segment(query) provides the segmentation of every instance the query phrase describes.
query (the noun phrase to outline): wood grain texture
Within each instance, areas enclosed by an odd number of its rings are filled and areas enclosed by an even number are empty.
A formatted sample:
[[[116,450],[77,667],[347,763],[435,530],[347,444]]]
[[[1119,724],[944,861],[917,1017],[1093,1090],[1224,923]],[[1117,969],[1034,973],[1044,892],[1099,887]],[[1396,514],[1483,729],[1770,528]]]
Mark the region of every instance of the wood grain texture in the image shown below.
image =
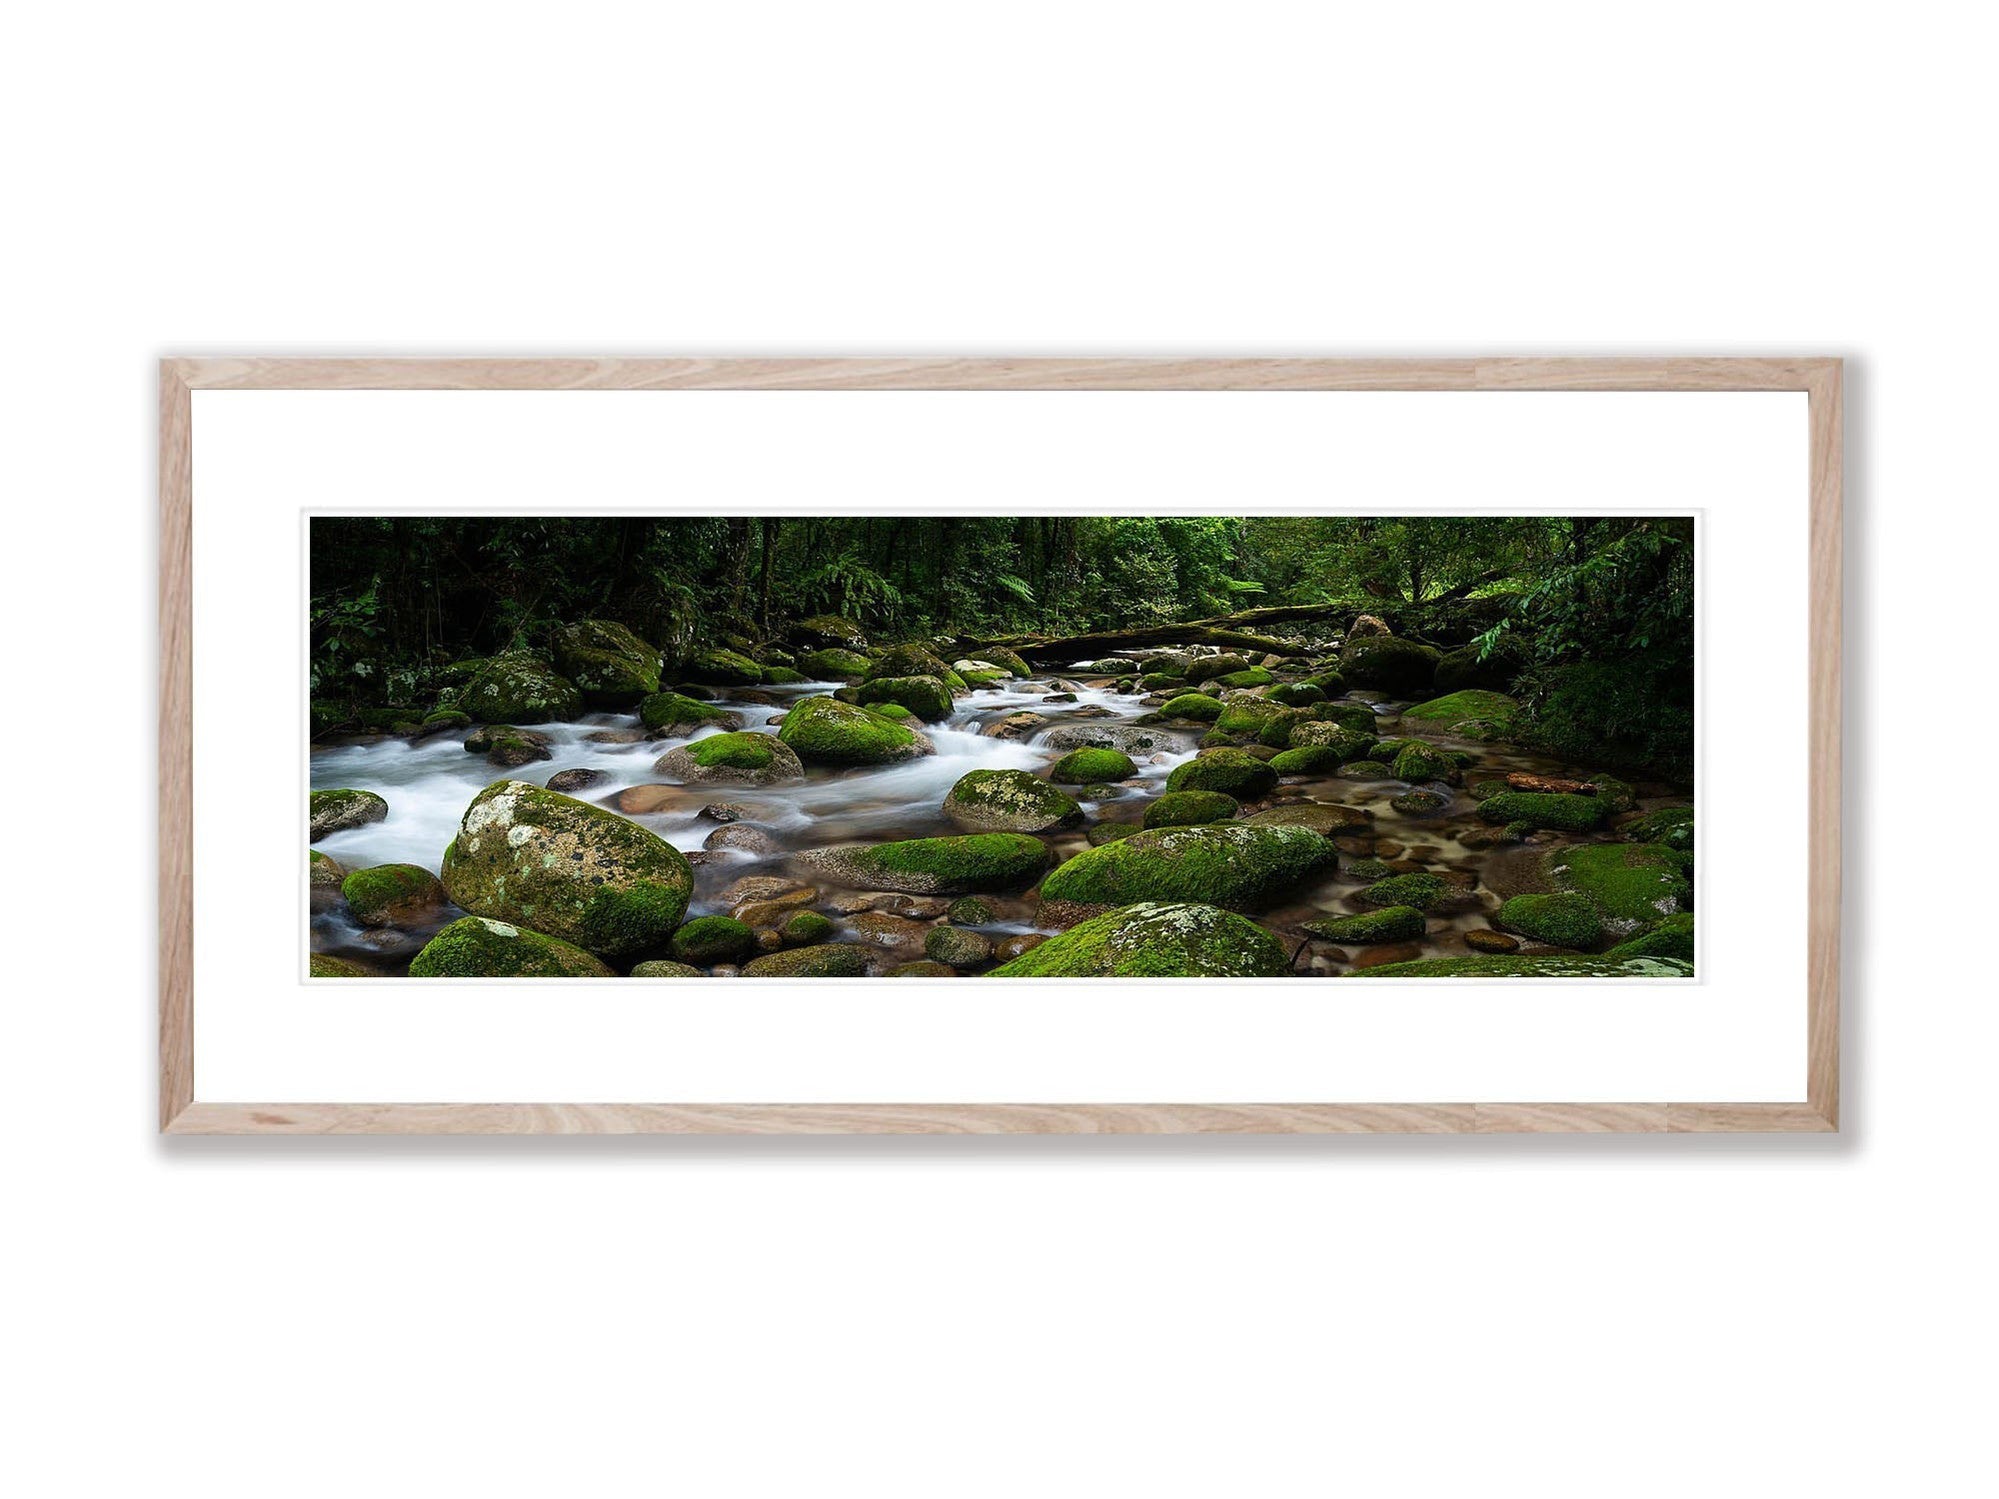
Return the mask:
[[[160,638],[158,794],[160,814],[158,840],[159,883],[159,1110],[163,1129],[187,1108],[193,1097],[192,961],[192,491],[191,404],[189,387],[170,361],[162,364],[160,394],[159,505],[160,509],[158,625]]]
[[[1826,358],[1065,359],[358,358],[197,357],[162,361],[160,423],[160,1123],[174,1135],[357,1134],[725,1134],[1642,1133],[1831,1133],[1839,1122],[1839,1008],[1842,368]],[[193,1101],[191,686],[192,389],[437,390],[1014,390],[1805,391],[1810,411],[1810,811],[1806,1101],[1721,1103],[763,1104],[240,1103]]]

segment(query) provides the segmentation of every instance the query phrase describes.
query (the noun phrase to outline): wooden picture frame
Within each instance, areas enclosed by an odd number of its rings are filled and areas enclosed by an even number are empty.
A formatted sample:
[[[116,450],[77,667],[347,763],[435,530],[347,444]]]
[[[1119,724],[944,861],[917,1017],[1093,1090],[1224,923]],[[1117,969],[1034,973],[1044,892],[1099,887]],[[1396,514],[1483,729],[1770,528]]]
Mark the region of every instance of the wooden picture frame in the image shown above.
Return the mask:
[[[1185,1133],[1832,1132],[1839,1127],[1840,1039],[1839,1002],[1842,365],[1834,358],[1015,359],[733,359],[233,358],[165,358],[160,367],[160,768],[159,1129],[173,1135],[675,1133]],[[200,1100],[194,1074],[192,742],[192,391],[194,390],[706,390],[1803,391],[1809,407],[1809,815],[1805,1102],[1693,1102],[1106,1104],[369,1103]]]

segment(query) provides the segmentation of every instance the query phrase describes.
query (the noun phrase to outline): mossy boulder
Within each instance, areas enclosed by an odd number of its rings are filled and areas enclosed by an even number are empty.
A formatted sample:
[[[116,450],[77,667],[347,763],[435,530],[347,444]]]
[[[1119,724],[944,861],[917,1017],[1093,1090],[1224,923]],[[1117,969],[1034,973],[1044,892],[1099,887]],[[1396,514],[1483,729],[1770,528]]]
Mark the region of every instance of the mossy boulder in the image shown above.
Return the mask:
[[[444,927],[411,961],[409,976],[421,978],[560,977],[616,977],[614,971],[593,954],[566,941],[508,922],[484,916],[467,916]]]
[[[927,895],[973,893],[1020,888],[1032,882],[1050,863],[1048,848],[1037,838],[1022,833],[994,832],[830,847],[802,852],[797,861],[815,875],[857,888]]]
[[[1128,754],[1113,748],[1085,748],[1075,750],[1063,756],[1048,771],[1050,779],[1058,783],[1086,785],[1090,783],[1122,781],[1136,774],[1136,764]]]
[[[1483,800],[1478,807],[1479,816],[1488,823],[1503,825],[1524,823],[1533,827],[1576,833],[1594,831],[1608,816],[1608,806],[1596,797],[1562,793],[1538,793],[1507,791]]]
[[[499,768],[510,769],[553,758],[552,740],[545,734],[505,724],[479,726],[464,739],[464,748],[469,752],[483,754],[489,763]]]
[[[1447,752],[1420,740],[1411,739],[1402,742],[1393,760],[1393,772],[1398,779],[1413,782],[1461,780],[1461,772],[1455,759]]]
[[[1294,725],[1289,740],[1293,749],[1325,749],[1333,752],[1335,765],[1365,757],[1376,741],[1372,731],[1363,732],[1340,723],[1321,721],[1307,721]]]
[[[685,913],[692,887],[691,870],[684,855],[653,833],[616,814],[519,780],[502,780],[486,788],[471,803],[445,856],[442,883],[453,902],[471,913],[521,925],[614,960],[663,945]]]
[[[859,687],[858,700],[861,705],[884,702],[899,704],[918,717],[931,722],[941,722],[951,715],[953,699],[951,691],[939,676],[918,675],[902,677],[872,677]]]
[[[1260,666],[1256,666],[1209,679],[1215,685],[1230,689],[1249,689],[1269,686],[1277,680],[1270,671]]]
[[[1382,909],[1397,905],[1409,906],[1424,912],[1435,912],[1466,903],[1469,893],[1462,887],[1429,872],[1416,872],[1381,879],[1357,894],[1356,899],[1371,908]]]
[[[1338,856],[1329,841],[1306,827],[1262,827],[1233,822],[1140,831],[1120,840],[1080,852],[1046,876],[1040,892],[1044,901],[1091,905],[1124,905],[1145,901],[1184,901],[1242,911],[1260,910],[1312,878],[1333,872]]]
[[[1307,745],[1284,750],[1265,763],[1280,776],[1322,774],[1336,770],[1341,762],[1339,752],[1330,746],[1320,745]]]
[[[1612,937],[1627,938],[1689,908],[1694,894],[1681,855],[1653,844],[1604,843],[1577,845],[1558,850],[1545,858],[1544,869],[1558,888],[1585,896],[1596,910]]]
[[[979,650],[979,659],[989,661],[1005,670],[1014,678],[1027,678],[1033,674],[1029,665],[1022,657],[1008,648],[997,646],[987,646]]]
[[[1030,949],[986,975],[996,977],[1279,977],[1290,970],[1286,951],[1276,938],[1252,921],[1208,903],[1144,901],[1098,915]]]
[[[1330,699],[1338,696],[1346,691],[1347,685],[1343,675],[1336,670],[1326,670],[1303,680],[1299,685],[1314,687],[1320,692],[1323,698]]]
[[[1215,728],[1224,734],[1257,736],[1272,722],[1294,723],[1302,716],[1302,710],[1292,709],[1255,693],[1231,690],[1222,695],[1222,712],[1215,721]]]
[[[726,784],[769,785],[804,780],[805,772],[797,754],[777,736],[758,732],[736,732],[707,736],[670,750],[655,762],[655,773],[683,784],[722,783]]]
[[[1656,926],[1611,948],[1606,956],[1619,957],[1663,956],[1691,961],[1695,958],[1695,918],[1692,912],[1683,912],[1665,918]]]
[[[756,933],[746,924],[727,916],[709,915],[695,918],[680,927],[672,934],[670,946],[675,958],[685,963],[706,967],[738,961],[757,947]]]
[[[325,887],[337,888],[342,884],[349,872],[341,863],[315,849],[308,849],[309,886],[316,888]]]
[[[1179,672],[1162,672],[1160,673],[1147,673],[1140,678],[1138,685],[1140,690],[1147,693],[1166,692],[1175,689],[1181,685],[1184,679]]]
[[[1526,647],[1503,636],[1491,651],[1485,652],[1475,643],[1443,653],[1437,665],[1433,686],[1441,693],[1454,694],[1466,689],[1494,689],[1502,691],[1512,685],[1527,663]]]
[[[895,722],[903,722],[914,721],[916,717],[910,710],[899,703],[891,702],[878,702],[865,705],[868,711],[882,718]]]
[[[1422,911],[1414,907],[1395,905],[1368,912],[1305,923],[1302,929],[1312,935],[1331,941],[1355,945],[1370,945],[1420,940],[1426,932],[1426,919]]]
[[[429,871],[411,864],[388,864],[359,869],[345,876],[340,891],[354,919],[365,927],[395,927],[419,924],[436,913],[447,897],[437,877]]]
[[[1496,917],[1496,924],[1503,930],[1536,940],[1571,949],[1586,950],[1599,945],[1603,935],[1602,923],[1593,904],[1584,896],[1570,892],[1548,894],[1524,894],[1515,896],[1502,903]]]
[[[887,647],[876,656],[867,674],[868,681],[921,676],[929,676],[949,683],[955,675],[949,664],[927,647],[915,642]]]
[[[1174,792],[1199,790],[1223,792],[1240,800],[1254,800],[1265,795],[1276,786],[1279,774],[1264,761],[1237,749],[1220,748],[1203,751],[1175,768],[1167,777],[1167,789]]]
[[[630,969],[629,976],[636,978],[697,978],[705,976],[700,969],[690,964],[669,960],[649,960],[635,965]]]
[[[1220,699],[1198,692],[1186,692],[1171,698],[1158,710],[1166,717],[1190,720],[1195,722],[1212,723],[1217,722],[1225,708]]]
[[[826,697],[808,697],[795,704],[786,715],[778,736],[804,762],[834,765],[859,765],[895,763],[934,752],[934,746],[923,735],[862,708]]]
[[[1281,683],[1271,687],[1266,695],[1270,701],[1286,706],[1299,707],[1308,707],[1324,701],[1325,695],[1319,687],[1309,682]]]
[[[1075,799],[1040,778],[1022,770],[986,769],[971,771],[957,781],[945,799],[942,811],[952,823],[970,832],[1042,833],[1081,822],[1083,813]]]
[[[456,707],[483,721],[526,724],[568,721],[580,716],[584,706],[583,695],[575,683],[557,673],[546,661],[524,652],[510,652],[488,659],[458,693]]]
[[[309,841],[316,841],[337,832],[348,830],[386,819],[389,810],[387,802],[374,792],[349,788],[313,790],[309,795]]]
[[[1240,656],[1229,655],[1194,659],[1187,664],[1183,673],[1186,681],[1197,685],[1206,681],[1249,669],[1254,664]]]
[[[688,735],[700,728],[709,727],[736,730],[744,726],[740,715],[674,692],[661,692],[647,697],[639,704],[638,713],[643,727],[661,737],[676,737]]]
[[[1374,688],[1403,697],[1411,697],[1429,687],[1433,681],[1441,653],[1432,647],[1391,635],[1371,635],[1349,639],[1341,654],[1340,670],[1347,682],[1360,686]]]
[[[764,681],[763,667],[749,657],[733,650],[718,648],[709,648],[694,652],[685,663],[684,675],[694,682],[722,686],[756,686]]]
[[[356,962],[332,955],[315,952],[309,955],[308,976],[312,978],[363,978],[376,976],[373,971]]]
[[[1372,759],[1362,759],[1344,762],[1336,774],[1340,779],[1365,781],[1394,779],[1394,768],[1389,762]]]
[[[1629,783],[1613,775],[1603,772],[1595,772],[1587,779],[1596,798],[1605,803],[1611,815],[1619,815],[1631,811],[1636,805],[1636,792]]]
[[[1143,822],[1146,828],[1204,825],[1234,818],[1239,810],[1237,799],[1225,793],[1205,790],[1168,792],[1146,808]]]
[[[806,679],[825,681],[840,680],[857,681],[865,678],[872,665],[870,658],[854,650],[836,647],[827,647],[808,652],[798,659],[797,666]]]
[[[1518,701],[1501,693],[1477,689],[1464,689],[1422,702],[1404,710],[1402,717],[1408,721],[1434,725],[1443,732],[1481,740],[1497,738],[1510,733],[1519,712]]]
[[[847,617],[835,615],[816,615],[799,620],[789,628],[788,637],[794,645],[811,650],[823,648],[841,648],[850,652],[864,651],[868,643],[865,630],[859,623]]]
[[[1367,831],[1372,819],[1367,812],[1344,805],[1311,801],[1285,802],[1254,813],[1243,820],[1254,826],[1287,826],[1308,828],[1324,837],[1333,838]]]
[[[994,952],[992,941],[983,934],[960,927],[947,925],[932,927],[923,940],[926,959],[944,964],[955,970],[968,971],[985,966],[993,960]]]
[[[947,910],[946,919],[955,925],[976,926],[989,924],[997,919],[994,909],[986,900],[977,896],[965,896],[954,901]]]
[[[634,704],[659,690],[660,653],[624,625],[610,621],[589,619],[558,627],[551,637],[558,665],[581,692],[587,704],[618,708]]]
[[[873,958],[873,950],[865,945],[846,943],[821,943],[765,955],[750,961],[741,970],[743,976],[750,978],[852,977],[864,976],[869,972]]]
[[[783,942],[788,946],[814,945],[827,941],[834,933],[835,925],[829,918],[818,912],[809,910],[799,910],[790,915],[779,930]]]
[[[1691,807],[1666,807],[1647,813],[1623,827],[1624,835],[1633,841],[1661,845],[1670,849],[1691,853],[1695,845],[1695,810]]]
[[[1685,978],[1694,975],[1691,962],[1669,957],[1628,957],[1549,954],[1537,956],[1511,955],[1476,955],[1412,960],[1353,970],[1342,976],[1350,978],[1435,978],[1446,977],[1547,979],[1552,978]]]

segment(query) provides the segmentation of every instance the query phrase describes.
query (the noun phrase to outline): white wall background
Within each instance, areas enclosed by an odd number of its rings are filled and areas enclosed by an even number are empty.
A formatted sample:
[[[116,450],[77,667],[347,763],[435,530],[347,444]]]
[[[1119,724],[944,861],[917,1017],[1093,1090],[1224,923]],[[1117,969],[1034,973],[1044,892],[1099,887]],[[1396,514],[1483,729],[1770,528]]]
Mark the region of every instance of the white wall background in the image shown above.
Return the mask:
[[[1993,550],[1989,38],[1964,6],[1455,6],[885,5],[41,7],[11,18],[0,117],[8,144],[2,495],[8,507],[5,1089],[8,1427],[0,1473],[24,1494],[377,1495],[1668,1494],[1967,1492],[1990,1457],[1971,1429],[1990,1414],[1990,999],[1983,883],[1952,881],[1983,836],[1989,745],[1952,692],[1980,700]],[[1850,365],[1849,1130],[1841,1140],[160,1143],[152,1134],[153,359],[163,351],[863,353],[1839,352]]]

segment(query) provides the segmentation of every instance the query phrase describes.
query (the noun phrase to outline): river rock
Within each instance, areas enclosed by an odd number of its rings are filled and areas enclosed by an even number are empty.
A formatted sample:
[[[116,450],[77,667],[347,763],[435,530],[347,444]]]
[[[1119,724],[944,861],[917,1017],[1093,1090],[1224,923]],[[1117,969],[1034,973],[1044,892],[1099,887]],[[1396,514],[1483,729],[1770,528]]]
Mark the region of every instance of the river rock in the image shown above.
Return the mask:
[[[556,628],[552,637],[557,662],[589,704],[604,707],[627,707],[660,690],[661,653],[622,624],[604,620],[586,619]]]
[[[315,849],[308,850],[309,886],[316,891],[323,887],[337,889],[345,879],[349,871],[340,863]]]
[[[1048,848],[1032,835],[998,832],[843,846],[805,851],[796,860],[812,873],[854,888],[897,891],[920,895],[962,894],[1026,886],[1048,866]]]
[[[1166,793],[1145,809],[1143,823],[1145,828],[1195,826],[1227,820],[1236,816],[1241,807],[1235,798],[1221,792],[1194,790]]]
[[[1286,802],[1252,813],[1243,820],[1252,826],[1267,827],[1293,826],[1309,828],[1330,839],[1371,827],[1371,818],[1367,812],[1349,806],[1309,801]]]
[[[951,690],[939,676],[920,675],[904,677],[872,677],[858,688],[857,701],[863,706],[876,703],[895,703],[922,720],[939,723],[951,716],[953,700]]]
[[[752,960],[742,968],[742,976],[749,978],[784,977],[863,977],[871,971],[873,956],[866,946],[848,943],[825,943],[769,954]]]
[[[1203,751],[1175,768],[1168,776],[1167,786],[1170,791],[1197,790],[1221,791],[1243,801],[1258,799],[1276,787],[1278,776],[1264,761],[1235,748],[1216,748]]]
[[[849,648],[827,647],[812,651],[800,657],[798,664],[800,670],[808,679],[818,681],[858,681],[864,678],[872,665],[871,659]]]
[[[781,846],[768,831],[749,823],[738,822],[720,826],[707,835],[703,842],[703,849],[710,852],[731,851],[748,855],[754,858],[772,858],[782,852]]]
[[[1261,977],[1282,975],[1290,970],[1287,954],[1276,938],[1252,921],[1211,905],[1179,902],[1138,902],[1094,917],[1059,935],[1037,943],[988,973],[993,977]]]
[[[655,762],[654,772],[689,784],[720,783],[752,785],[770,785],[803,780],[806,774],[797,754],[780,737],[751,731],[709,735],[668,751]]]
[[[691,894],[692,874],[687,859],[661,838],[625,818],[522,781],[504,780],[487,787],[469,806],[444,860],[443,885],[453,901],[471,913],[523,924],[532,917],[538,931],[606,957],[620,957],[660,945],[679,924]]]
[[[615,977],[615,972],[593,954],[567,942],[502,920],[470,915],[445,926],[412,960],[409,971],[411,977]]]
[[[1019,710],[1007,714],[1003,717],[985,726],[981,731],[984,736],[1004,740],[1019,740],[1027,738],[1033,731],[1050,721],[1046,715],[1030,710]]]
[[[756,934],[749,925],[726,916],[709,915],[695,918],[681,926],[671,935],[670,948],[675,958],[682,962],[703,967],[736,961],[750,954],[756,947]]]
[[[551,737],[537,731],[521,729],[510,724],[486,724],[474,729],[462,742],[468,752],[484,755],[488,762],[500,768],[513,768],[553,758]]]
[[[309,841],[316,841],[331,834],[385,820],[389,809],[386,801],[374,792],[348,788],[313,790],[309,796]]]
[[[933,743],[925,736],[856,705],[839,702],[829,697],[807,697],[796,704],[786,716],[778,737],[801,761],[834,765],[859,765],[895,763],[935,752]]]
[[[1240,911],[1260,910],[1307,881],[1333,873],[1339,857],[1327,839],[1310,829],[1292,826],[1264,827],[1233,822],[1145,831],[1076,854],[1043,879],[1042,900],[1071,906],[1124,905],[1146,901],[1192,902]]]
[[[345,876],[340,891],[354,919],[365,927],[405,927],[421,925],[436,914],[446,898],[442,885],[430,871],[408,864],[388,864],[359,869]]]
[[[1037,741],[1038,745],[1051,751],[1064,752],[1088,748],[1109,748],[1133,757],[1173,749],[1185,742],[1163,731],[1134,726],[1103,723],[1069,723],[1053,728]]]
[[[924,952],[926,957],[960,971],[968,971],[985,966],[991,962],[994,955],[992,942],[982,933],[947,925],[930,928],[924,939]]]
[[[308,978],[360,978],[378,976],[376,971],[360,963],[333,955],[315,952],[309,955]]]
[[[1391,635],[1369,635],[1350,639],[1341,654],[1340,669],[1346,680],[1359,686],[1377,688],[1404,698],[1417,696],[1425,692],[1433,681],[1441,653],[1433,647]]]
[[[572,794],[603,783],[609,779],[608,774],[601,770],[586,768],[574,768],[552,774],[546,783],[547,789],[564,794]]]
[[[1523,953],[1511,955],[1474,955],[1395,962],[1351,975],[1373,977],[1424,977],[1599,978],[1640,977],[1692,977],[1693,965],[1688,961],[1666,957],[1627,957],[1554,954],[1530,955]]]
[[[1075,799],[1027,771],[1013,769],[973,770],[955,782],[941,809],[949,820],[966,831],[1039,833],[1080,823],[1083,813]]]
[[[792,644],[810,650],[824,648],[843,648],[852,652],[864,651],[868,643],[864,628],[857,622],[847,617],[835,615],[816,615],[799,620],[789,628],[787,635]]]
[[[528,653],[512,652],[487,659],[458,695],[456,707],[487,723],[516,723],[527,724],[570,721],[583,711],[583,695],[575,684],[553,670],[548,663]]]

